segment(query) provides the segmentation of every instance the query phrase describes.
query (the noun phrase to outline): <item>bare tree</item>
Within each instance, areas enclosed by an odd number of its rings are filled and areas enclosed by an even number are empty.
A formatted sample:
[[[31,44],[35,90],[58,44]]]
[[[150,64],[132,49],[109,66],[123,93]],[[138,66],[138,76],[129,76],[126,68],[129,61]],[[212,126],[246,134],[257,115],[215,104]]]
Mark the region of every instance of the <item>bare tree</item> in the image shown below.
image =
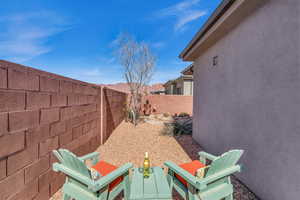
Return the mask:
[[[124,68],[124,76],[128,85],[129,85],[130,91],[129,109],[133,116],[133,122],[136,126],[139,112],[141,105],[142,97],[144,93],[146,87],[149,83],[153,75],[154,68],[155,64],[155,57],[146,43],[142,42],[138,42],[131,36],[127,34],[121,34],[117,40],[118,43],[117,56],[120,63]]]

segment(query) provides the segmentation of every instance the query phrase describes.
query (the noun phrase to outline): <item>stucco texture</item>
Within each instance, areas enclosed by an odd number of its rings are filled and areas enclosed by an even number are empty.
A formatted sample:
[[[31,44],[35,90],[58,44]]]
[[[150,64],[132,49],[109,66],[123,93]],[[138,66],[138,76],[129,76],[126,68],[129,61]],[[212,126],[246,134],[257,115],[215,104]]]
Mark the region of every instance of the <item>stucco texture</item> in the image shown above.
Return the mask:
[[[282,200],[299,199],[300,191],[300,89],[300,34],[299,27],[300,21],[299,0],[273,0],[267,2],[245,19],[238,26],[205,52],[195,61],[194,74],[194,111],[193,136],[207,152],[218,154],[234,148],[244,149],[245,153],[241,161],[245,167],[239,178],[263,200]],[[218,66],[213,66],[213,56],[218,56]]]

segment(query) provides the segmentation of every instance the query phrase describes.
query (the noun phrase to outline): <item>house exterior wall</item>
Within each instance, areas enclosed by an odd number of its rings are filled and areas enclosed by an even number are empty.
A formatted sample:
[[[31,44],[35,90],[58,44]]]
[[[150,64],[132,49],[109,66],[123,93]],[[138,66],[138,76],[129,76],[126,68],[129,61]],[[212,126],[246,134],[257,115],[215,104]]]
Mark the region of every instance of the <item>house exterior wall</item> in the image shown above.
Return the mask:
[[[193,94],[193,80],[186,80],[182,78],[178,79],[173,82],[166,85],[165,84],[165,88],[166,94],[173,95],[179,95],[192,96]]]
[[[183,87],[183,95],[190,96],[194,95],[193,94],[193,80],[184,80]]]
[[[299,199],[300,189],[300,84],[300,31],[299,0],[273,0],[267,2],[245,19],[233,30],[200,56],[194,63],[194,111],[193,137],[210,153],[217,154],[236,148],[246,150],[240,162],[244,165],[244,170],[236,176],[261,198],[265,200],[280,200]],[[218,66],[212,66],[213,56],[218,56]]]
[[[170,83],[165,86],[165,90],[166,92],[164,93],[171,95],[176,93],[176,85],[174,83]]]
[[[184,83],[182,79],[178,79],[176,82],[176,86],[175,90],[173,94],[180,95],[184,94],[183,93],[183,85]]]
[[[172,89],[171,86],[173,85],[170,84],[166,84],[168,85],[164,85],[165,89],[165,93],[167,94],[171,94]]]
[[[174,81],[173,82],[168,84],[165,86],[166,94],[173,95],[182,95],[183,93],[182,94],[183,90],[183,81],[182,79],[178,79]]]

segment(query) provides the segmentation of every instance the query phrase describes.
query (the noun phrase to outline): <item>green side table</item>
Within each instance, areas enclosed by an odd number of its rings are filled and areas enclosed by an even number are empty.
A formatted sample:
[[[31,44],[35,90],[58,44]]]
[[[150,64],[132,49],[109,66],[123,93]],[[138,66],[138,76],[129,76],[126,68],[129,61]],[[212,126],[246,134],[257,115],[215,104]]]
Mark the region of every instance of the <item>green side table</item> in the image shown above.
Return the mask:
[[[152,167],[150,170],[151,174],[148,178],[144,178],[143,175],[141,168],[135,168],[133,169],[133,173],[132,180],[130,188],[130,195],[129,199],[132,200],[140,200],[144,199],[151,200],[159,200],[157,199],[166,200],[172,200],[172,196],[170,188],[165,175],[161,167]]]

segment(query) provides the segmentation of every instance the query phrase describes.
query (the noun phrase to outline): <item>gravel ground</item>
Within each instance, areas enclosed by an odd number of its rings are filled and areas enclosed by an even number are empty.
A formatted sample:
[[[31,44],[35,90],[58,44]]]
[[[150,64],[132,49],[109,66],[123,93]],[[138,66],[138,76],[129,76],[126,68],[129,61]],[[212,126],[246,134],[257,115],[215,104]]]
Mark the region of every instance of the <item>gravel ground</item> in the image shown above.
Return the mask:
[[[172,161],[178,164],[191,161],[192,160],[198,159],[197,153],[201,151],[201,147],[191,138],[193,137],[187,135],[174,137],[168,135],[162,134],[163,129],[163,125],[159,124],[142,123],[135,127],[131,124],[123,122],[113,133],[104,145],[100,146],[97,150],[100,154],[100,158],[115,165],[120,166],[127,162],[131,162],[137,167],[142,165],[145,151],[149,152],[150,161],[152,166],[163,166],[163,163],[168,160]],[[242,184],[233,176],[233,183],[235,188],[234,199],[237,200],[256,200],[255,196]],[[61,191],[58,191],[50,200],[57,200],[61,199]],[[174,192],[173,198],[177,200],[182,199]]]

